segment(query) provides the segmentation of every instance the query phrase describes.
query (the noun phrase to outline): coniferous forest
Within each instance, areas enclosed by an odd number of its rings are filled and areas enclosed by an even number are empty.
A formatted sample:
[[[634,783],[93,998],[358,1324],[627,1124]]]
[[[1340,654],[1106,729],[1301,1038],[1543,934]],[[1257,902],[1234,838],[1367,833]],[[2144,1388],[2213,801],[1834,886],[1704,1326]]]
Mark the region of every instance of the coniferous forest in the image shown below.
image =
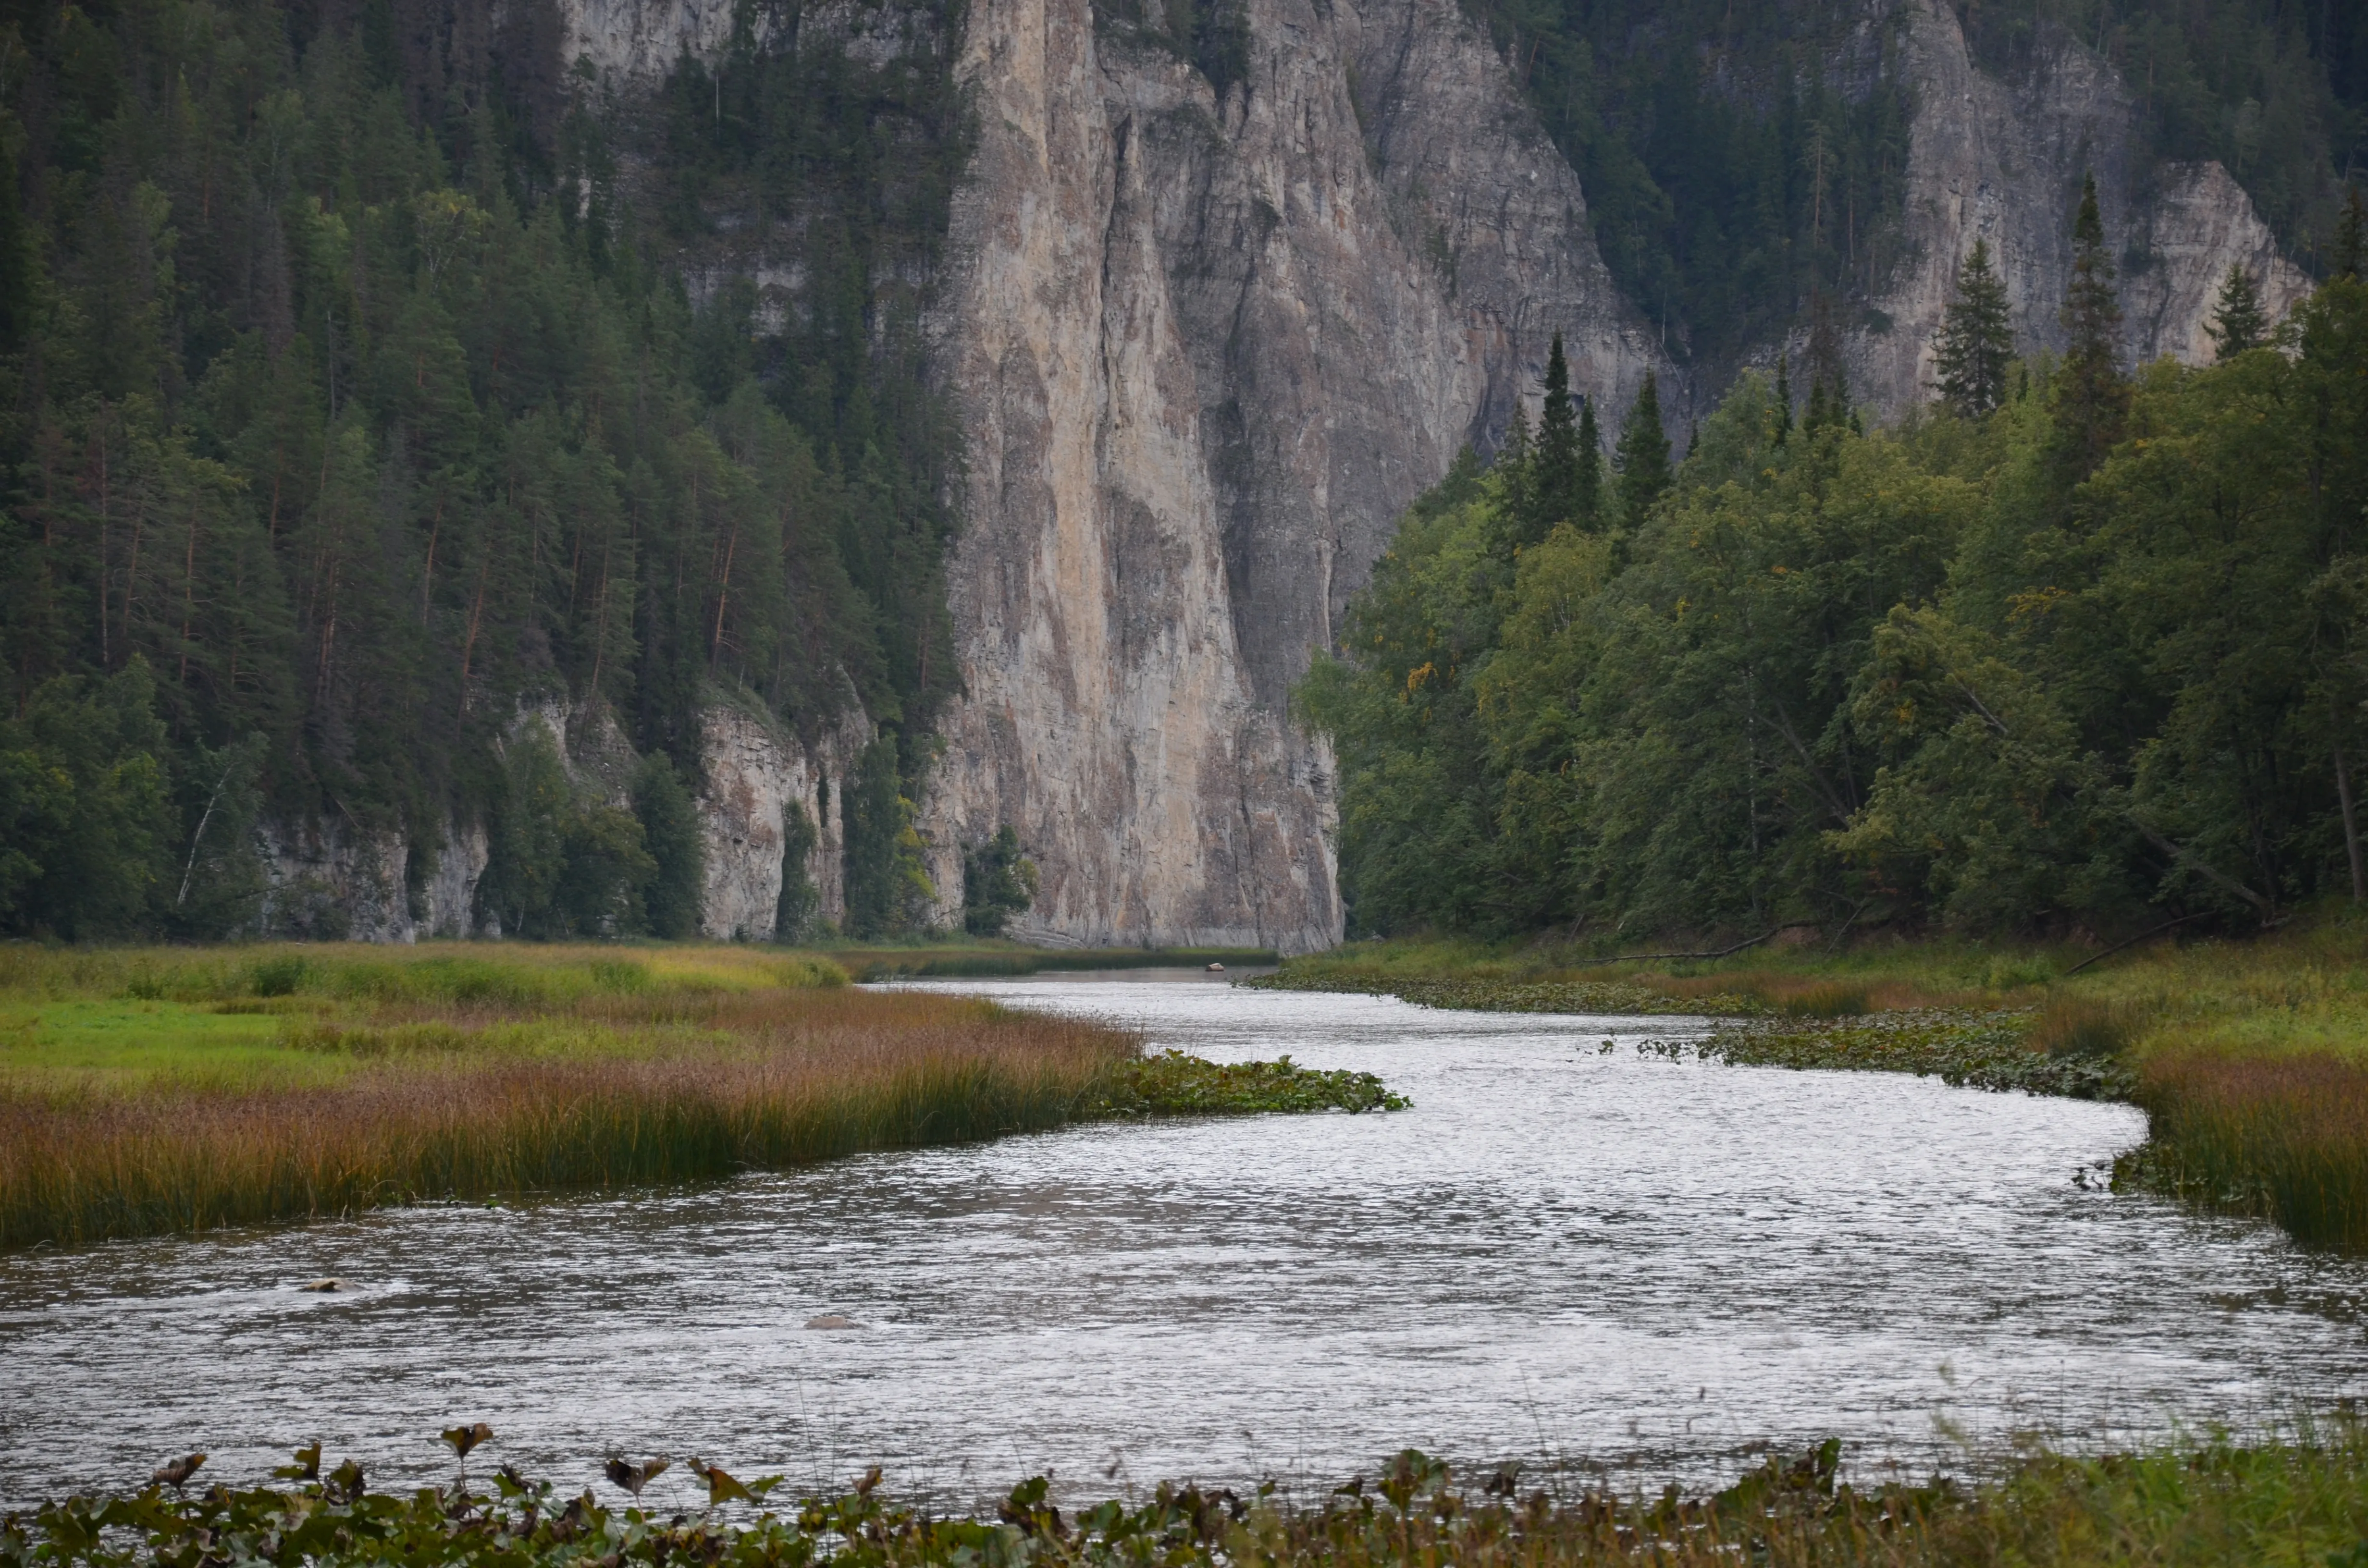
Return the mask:
[[[550,0],[484,8],[403,0],[11,0],[0,18],[0,933],[198,937],[255,929],[264,881],[257,827],[320,821],[360,835],[404,828],[415,903],[457,830],[488,831],[478,918],[514,934],[686,933],[698,915],[698,714],[738,701],[811,736],[859,714],[879,735],[841,779],[848,929],[868,936],[912,926],[933,900],[910,819],[957,676],[942,575],[961,438],[925,378],[918,320],[973,134],[951,70],[960,8],[917,6],[884,61],[745,5],[723,50],[629,103],[561,53]],[[1550,387],[1543,424],[1486,475],[1467,461],[1422,506],[1364,606],[1368,642],[1314,677],[1307,706],[1355,761],[1345,860],[1363,924],[1726,919],[1807,901],[1830,911],[1964,904],[1963,855],[2080,857],[1976,919],[2013,920],[2182,896],[2276,904],[2317,884],[2339,834],[2325,798],[2346,740],[2252,756],[2267,792],[2188,820],[2127,805],[2206,768],[2194,710],[2150,637],[2201,659],[2192,628],[2140,634],[2069,568],[2010,563],[2024,525],[2122,539],[2100,486],[2125,483],[2151,420],[2184,418],[2245,373],[2310,379],[2337,349],[2305,340],[2192,380],[2096,358],[2036,366],[1976,333],[1949,370],[1951,413],[1867,434],[1814,343],[1805,394],[1747,376],[1673,478],[1649,409],[1605,452],[1593,411]],[[1605,261],[1679,361],[1705,376],[1864,292],[1895,263],[1911,98],[1892,34],[1827,1],[1472,0],[1548,131],[1581,173]],[[1981,59],[2010,73],[2074,35],[2144,84],[2143,132],[2157,157],[2220,156],[2256,194],[2289,251],[2323,274],[2368,95],[2368,28],[2344,7],[2242,0],[1965,4],[1959,15]],[[1860,711],[1874,667],[1947,632],[2049,694],[2048,794],[1944,830],[1940,761]],[[1696,514],[1795,519],[1836,565],[1771,560],[1779,586],[1852,581],[1798,689],[1736,653],[1611,637],[1600,615],[1705,603],[1664,544]],[[1659,823],[1645,775],[1588,772],[1637,715],[1608,694],[1660,657],[1746,680],[1740,728],[1684,742],[1719,765],[1678,792],[1740,789],[1744,805]],[[1097,17],[1166,45],[1220,88],[1243,78],[1250,47],[1238,5],[1110,1]],[[1388,813],[1448,801],[1463,874],[1393,894]],[[615,776],[590,792],[558,750],[510,733],[536,704],[613,724]],[[1827,538],[1828,496],[1896,471],[1940,511]],[[971,846],[973,924],[994,927],[1021,895],[1000,850]],[[2322,541],[2307,643],[2333,672],[2340,551]],[[760,297],[727,257],[759,225],[795,298]],[[1599,645],[1537,620],[1550,562]],[[334,935],[342,915],[327,903],[278,911],[290,934]],[[780,907],[792,929],[815,917],[816,890],[792,876]],[[1365,701],[1401,638],[1405,700]],[[2043,642],[2077,676],[2016,662]],[[2231,343],[2266,335],[2234,300]]]
[[[1943,335],[1937,401],[1894,429],[1865,429],[1834,369],[1813,362],[1804,398],[1785,366],[1739,380],[1673,472],[1656,408],[1640,399],[1615,454],[1561,449],[1579,424],[1553,368],[1540,434],[1516,437],[1490,468],[1467,456],[1415,509],[1350,613],[1339,656],[1320,660],[1299,694],[1304,718],[1335,738],[1344,786],[1340,858],[1354,931],[1518,931],[1554,926],[1602,934],[1888,925],[1982,931],[2140,930],[2169,919],[2256,929],[2315,897],[2368,898],[2359,806],[2368,679],[2368,281],[2362,280],[2367,217],[2355,197],[2331,243],[2332,276],[2274,331],[2241,271],[2221,291],[2215,366],[2117,366],[2115,279],[2091,187],[2078,212],[2062,359],[2016,358],[1986,254],[1967,256]]]
[[[0,22],[0,138],[15,176],[0,185],[0,931],[200,937],[252,926],[260,892],[257,821],[323,820],[366,831],[409,824],[414,892],[434,870],[437,824],[484,820],[492,832],[481,914],[512,933],[688,932],[697,915],[696,713],[718,698],[756,703],[809,733],[858,708],[882,729],[846,790],[850,926],[887,929],[913,902],[909,804],[936,707],[957,684],[940,574],[951,431],[917,377],[914,295],[874,281],[925,273],[967,144],[942,46],[867,66],[827,42],[757,47],[745,20],[716,75],[685,59],[655,108],[626,114],[583,72],[559,72],[552,8],[527,3],[474,22],[407,0],[320,6],[242,0],[32,0]],[[762,318],[746,290],[701,290],[694,261],[717,210],[780,220],[809,283],[796,308]],[[630,809],[572,787],[553,746],[498,744],[522,705],[547,699],[605,710],[631,746]]]

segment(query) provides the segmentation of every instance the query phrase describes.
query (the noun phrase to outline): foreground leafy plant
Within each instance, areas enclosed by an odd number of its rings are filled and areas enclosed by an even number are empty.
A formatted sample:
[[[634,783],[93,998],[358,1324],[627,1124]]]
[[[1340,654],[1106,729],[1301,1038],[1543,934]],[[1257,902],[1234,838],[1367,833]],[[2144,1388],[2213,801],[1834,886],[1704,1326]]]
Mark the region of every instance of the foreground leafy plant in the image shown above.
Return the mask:
[[[234,1564],[506,1568],[803,1568],[825,1562],[860,1568],[1373,1568],[1378,1564],[1507,1568],[1645,1563],[2197,1563],[2239,1560],[2349,1566],[2368,1528],[2368,1447],[2350,1424],[2248,1449],[2225,1443],[2091,1460],[2036,1452],[1986,1484],[1885,1484],[1861,1491],[1839,1478],[1840,1445],[1834,1439],[1798,1456],[1771,1455],[1729,1487],[1705,1496],[1521,1494],[1519,1466],[1497,1466],[1475,1494],[1456,1485],[1449,1464],[1411,1449],[1312,1504],[1292,1501],[1269,1481],[1251,1494],[1164,1483],[1144,1502],[1104,1501],[1065,1519],[1042,1475],[1015,1486],[990,1518],[943,1516],[886,1500],[876,1468],[844,1493],[775,1508],[779,1476],[743,1482],[700,1458],[688,1464],[706,1493],[697,1511],[643,1506],[643,1488],[670,1467],[611,1459],[605,1473],[632,1500],[609,1508],[587,1489],[569,1498],[503,1464],[488,1494],[467,1484],[375,1494],[351,1459],[324,1476],[317,1443],[275,1473],[287,1487],[187,1489],[202,1455],[165,1467],[147,1489],[127,1496],[69,1498],[0,1519],[0,1568],[220,1568]],[[481,1424],[446,1435],[461,1456],[491,1436]]]

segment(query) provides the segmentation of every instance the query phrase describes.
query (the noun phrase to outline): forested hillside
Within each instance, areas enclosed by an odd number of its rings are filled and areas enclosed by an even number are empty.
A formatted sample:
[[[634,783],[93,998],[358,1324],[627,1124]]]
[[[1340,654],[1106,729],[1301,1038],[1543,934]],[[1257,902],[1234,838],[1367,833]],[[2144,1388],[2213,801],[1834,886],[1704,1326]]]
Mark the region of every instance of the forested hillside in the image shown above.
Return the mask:
[[[951,432],[919,381],[913,321],[965,142],[941,50],[879,67],[791,32],[760,51],[744,22],[722,83],[686,60],[656,110],[632,115],[559,63],[550,7],[519,4],[489,20],[396,0],[316,6],[261,0],[29,0],[0,23],[0,932],[214,934],[252,924],[258,907],[257,821],[333,820],[363,833],[407,824],[414,893],[434,870],[437,824],[486,822],[493,831],[480,913],[511,932],[686,931],[696,917],[698,711],[719,696],[757,703],[808,732],[856,709],[886,727],[848,791],[849,921],[876,929],[902,917],[914,869],[906,813],[936,706],[956,687],[940,572]],[[746,289],[703,290],[692,258],[719,203],[794,220],[794,256],[811,281],[799,308],[761,321]],[[572,786],[550,746],[501,744],[525,702],[612,717],[640,762],[624,792]]]
[[[2219,364],[2194,370],[2164,361],[2130,375],[2113,362],[2114,277],[2091,194],[2078,222],[2066,358],[2017,362],[1987,256],[1968,257],[1944,342],[1941,400],[1895,430],[1863,430],[1825,371],[1798,401],[1788,378],[1742,377],[1672,475],[1654,411],[1634,411],[1611,472],[1551,375],[1543,427],[1486,471],[1469,458],[1415,510],[1349,616],[1339,656],[1319,661],[1299,695],[1305,718],[1335,737],[1343,779],[1341,867],[1355,931],[1763,932],[1784,924],[2131,930],[2172,918],[2258,926],[2319,895],[2368,896],[2355,803],[2367,733],[2368,299],[2357,198],[2330,252],[2333,275],[2273,339],[2241,273],[2222,293]]]

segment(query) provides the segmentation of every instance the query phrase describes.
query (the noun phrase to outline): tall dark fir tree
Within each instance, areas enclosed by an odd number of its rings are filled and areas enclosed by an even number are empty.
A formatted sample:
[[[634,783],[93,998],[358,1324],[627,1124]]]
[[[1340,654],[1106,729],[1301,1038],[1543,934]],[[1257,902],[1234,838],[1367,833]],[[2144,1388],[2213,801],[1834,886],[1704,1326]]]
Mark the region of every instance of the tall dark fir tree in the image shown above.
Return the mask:
[[[2122,319],[2115,285],[2115,267],[2106,244],[2093,173],[2084,178],[2083,193],[2073,227],[2074,266],[2062,316],[2068,338],[2065,358],[2054,383],[2054,404],[2058,456],[2067,478],[2076,483],[2091,473],[2124,430],[2131,392],[2120,369],[2117,340]]]
[[[2224,363],[2267,341],[2271,327],[2253,280],[2240,265],[2232,264],[2217,298],[2213,319],[2205,329],[2215,344],[2215,361]]]
[[[1616,454],[1621,521],[1631,531],[1640,528],[1654,503],[1670,487],[1673,478],[1668,444],[1660,414],[1656,373],[1648,370],[1622,433]]]
[[[1575,517],[1583,529],[1600,532],[1605,526],[1603,494],[1603,460],[1600,432],[1591,398],[1581,398],[1577,433],[1577,475]]]
[[[1977,238],[1961,270],[1955,297],[1947,307],[1937,347],[1938,389],[1945,404],[1961,417],[1979,418],[1999,407],[2006,399],[2008,372],[2014,354],[2006,289],[1992,265],[1987,240]]]
[[[1582,528],[1592,527],[1594,518],[1581,516],[1581,448],[1577,410],[1571,392],[1563,336],[1558,330],[1553,337],[1545,375],[1528,514],[1523,519],[1523,543],[1533,543],[1544,538],[1558,523],[1572,522]]]

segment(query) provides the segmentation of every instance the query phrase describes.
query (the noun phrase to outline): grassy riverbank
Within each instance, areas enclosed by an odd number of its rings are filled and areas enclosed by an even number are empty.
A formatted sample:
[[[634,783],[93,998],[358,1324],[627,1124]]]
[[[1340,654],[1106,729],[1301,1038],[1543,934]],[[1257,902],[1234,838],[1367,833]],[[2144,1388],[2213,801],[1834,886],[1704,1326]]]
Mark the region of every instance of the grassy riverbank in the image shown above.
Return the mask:
[[[147,1568],[153,1563],[393,1564],[428,1568],[480,1562],[760,1568],[825,1562],[860,1568],[1557,1568],[1645,1562],[1679,1568],[1736,1562],[2112,1568],[2245,1563],[2348,1568],[2368,1562],[2368,1447],[2351,1427],[2251,1448],[2221,1442],[2096,1460],[2033,1452],[1979,1483],[1855,1487],[1836,1482],[1837,1444],[1791,1460],[1772,1459],[1712,1495],[1552,1494],[1508,1468],[1472,1487],[1413,1449],[1326,1496],[1160,1486],[1148,1500],[1110,1501],[1064,1517],[1041,1477],[1015,1488],[992,1518],[944,1517],[893,1502],[876,1470],[850,1493],[789,1505],[768,1478],[743,1482],[697,1459],[679,1468],[610,1462],[606,1498],[528,1481],[505,1464],[490,1494],[458,1484],[398,1495],[370,1493],[358,1466],[323,1472],[319,1448],[300,1450],[280,1488],[164,1491],[51,1504],[0,1523],[0,1567]]]
[[[2130,1099],[2150,1112],[2151,1141],[2115,1176],[2221,1210],[2271,1218],[2310,1243],[2368,1248],[2368,921],[2346,915],[2248,940],[2158,941],[2101,957],[2080,947],[1869,941],[1848,949],[1764,946],[1720,959],[1666,958],[1614,962],[1576,945],[1405,941],[1359,944],[1286,962],[1266,986],[1398,994],[1425,1006],[1618,1015],[1710,1014],[1723,1026],[1689,1050],[1737,1063],[1909,1071],[1979,1086]]]
[[[295,946],[198,949],[0,949],[0,1246],[63,1244],[352,1211],[389,1204],[692,1181],[873,1149],[965,1141],[1099,1117],[1386,1106],[1388,1093],[1372,1077],[1268,1064],[1261,1076],[1176,1056],[1144,1060],[1134,1036],[952,996],[856,991],[830,958],[748,948],[444,947],[397,949]]]

